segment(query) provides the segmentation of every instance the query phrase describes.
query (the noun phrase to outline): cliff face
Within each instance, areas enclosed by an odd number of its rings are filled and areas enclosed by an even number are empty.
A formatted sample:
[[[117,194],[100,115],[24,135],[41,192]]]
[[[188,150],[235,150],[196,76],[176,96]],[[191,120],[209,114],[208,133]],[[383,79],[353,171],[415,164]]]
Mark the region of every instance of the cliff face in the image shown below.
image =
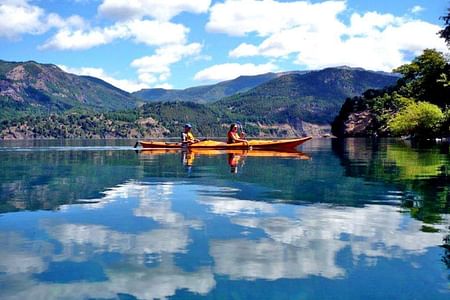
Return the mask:
[[[366,111],[355,112],[349,113],[346,119],[333,123],[333,134],[338,136],[353,137],[358,137],[367,136],[369,132],[373,132],[375,122],[374,117],[370,111],[366,110]]]

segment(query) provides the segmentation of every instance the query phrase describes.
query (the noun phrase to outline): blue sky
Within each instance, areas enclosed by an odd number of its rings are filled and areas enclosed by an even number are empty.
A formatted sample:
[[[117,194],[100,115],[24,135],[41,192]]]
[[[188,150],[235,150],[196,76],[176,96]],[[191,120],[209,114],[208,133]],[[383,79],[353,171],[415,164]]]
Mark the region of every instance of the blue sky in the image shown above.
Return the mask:
[[[240,75],[248,75],[295,70],[310,70],[342,65],[387,71],[408,62],[426,48],[433,48],[448,53],[447,45],[435,34],[444,26],[439,17],[446,14],[450,1],[442,0],[381,0],[373,1],[353,0],[343,1],[205,0],[0,0],[0,59],[11,61],[34,60],[38,62],[56,64],[68,72],[99,77],[118,87],[128,91],[157,87],[172,88],[183,88],[213,83],[234,78]]]

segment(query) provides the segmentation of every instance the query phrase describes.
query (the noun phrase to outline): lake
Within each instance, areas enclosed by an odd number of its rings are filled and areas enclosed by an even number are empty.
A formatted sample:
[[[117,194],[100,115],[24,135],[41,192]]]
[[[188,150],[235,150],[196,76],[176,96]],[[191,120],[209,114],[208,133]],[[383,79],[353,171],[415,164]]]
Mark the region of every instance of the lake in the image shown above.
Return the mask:
[[[449,245],[450,177],[449,145],[413,145],[399,140],[333,139],[314,139],[299,147],[300,153],[237,153],[136,152],[132,147],[135,141],[5,141],[0,143],[0,299],[332,299],[450,299],[450,249]]]

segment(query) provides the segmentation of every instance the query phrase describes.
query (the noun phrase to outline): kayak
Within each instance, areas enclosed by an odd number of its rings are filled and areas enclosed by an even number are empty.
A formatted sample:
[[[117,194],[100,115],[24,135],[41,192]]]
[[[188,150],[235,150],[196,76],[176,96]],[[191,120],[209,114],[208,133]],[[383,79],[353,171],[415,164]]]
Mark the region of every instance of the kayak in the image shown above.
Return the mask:
[[[303,138],[276,140],[250,140],[246,142],[242,142],[230,144],[221,141],[207,140],[201,141],[193,144],[187,145],[180,142],[147,141],[139,141],[139,142],[143,149],[179,149],[183,148],[194,149],[218,149],[223,150],[232,149],[236,149],[275,150],[281,150],[294,149],[298,146],[313,138],[311,137],[303,137]]]
[[[261,150],[229,149],[225,150],[215,149],[173,149],[156,148],[152,149],[144,149],[139,151],[139,155],[147,155],[151,156],[156,155],[160,155],[172,153],[179,153],[182,151],[187,151],[195,155],[204,156],[214,156],[218,155],[229,154],[241,156],[256,157],[277,157],[294,158],[304,160],[310,159],[310,157],[304,153],[299,151],[293,150]]]

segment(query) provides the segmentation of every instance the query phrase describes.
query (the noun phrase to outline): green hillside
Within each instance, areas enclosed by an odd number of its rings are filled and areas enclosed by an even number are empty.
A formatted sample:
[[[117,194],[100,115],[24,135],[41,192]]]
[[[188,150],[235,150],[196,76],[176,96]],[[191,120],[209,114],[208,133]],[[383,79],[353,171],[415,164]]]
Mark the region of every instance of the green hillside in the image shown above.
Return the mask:
[[[47,64],[39,64],[33,61],[23,62],[8,62],[0,60],[0,120],[7,119],[23,115],[57,113],[69,110],[106,111],[132,108],[136,106],[136,101],[130,94],[115,87],[99,79],[86,76],[78,76],[64,72],[55,65]]]
[[[24,139],[29,138],[127,138],[177,136],[184,123],[189,122],[194,124],[196,134],[202,136],[224,136],[230,123],[240,121],[245,124],[245,131],[251,136],[296,136],[310,134],[314,131],[319,135],[329,133],[329,124],[337,114],[342,104],[346,98],[359,95],[368,89],[381,88],[395,83],[399,76],[350,68],[330,68],[318,71],[278,73],[255,76],[242,76],[233,80],[219,83],[215,85],[195,87],[180,91],[157,89],[146,91],[156,97],[168,97],[169,101],[149,102],[137,108],[138,100],[131,95],[99,79],[86,76],[78,76],[64,72],[56,66],[27,62],[21,63],[0,61],[0,138]],[[172,101],[179,98],[168,96],[176,92],[183,101]],[[234,94],[230,97],[220,98],[230,94]]]
[[[338,113],[342,104],[347,97],[359,95],[369,88],[380,88],[394,84],[399,77],[394,75],[367,71],[361,69],[341,68],[330,68],[311,72],[304,74],[288,74],[272,80],[244,93],[235,95],[221,100],[214,104],[215,108],[237,115],[248,121],[269,123],[274,122],[285,123],[295,123],[301,120],[313,123],[324,124],[330,123]]]

